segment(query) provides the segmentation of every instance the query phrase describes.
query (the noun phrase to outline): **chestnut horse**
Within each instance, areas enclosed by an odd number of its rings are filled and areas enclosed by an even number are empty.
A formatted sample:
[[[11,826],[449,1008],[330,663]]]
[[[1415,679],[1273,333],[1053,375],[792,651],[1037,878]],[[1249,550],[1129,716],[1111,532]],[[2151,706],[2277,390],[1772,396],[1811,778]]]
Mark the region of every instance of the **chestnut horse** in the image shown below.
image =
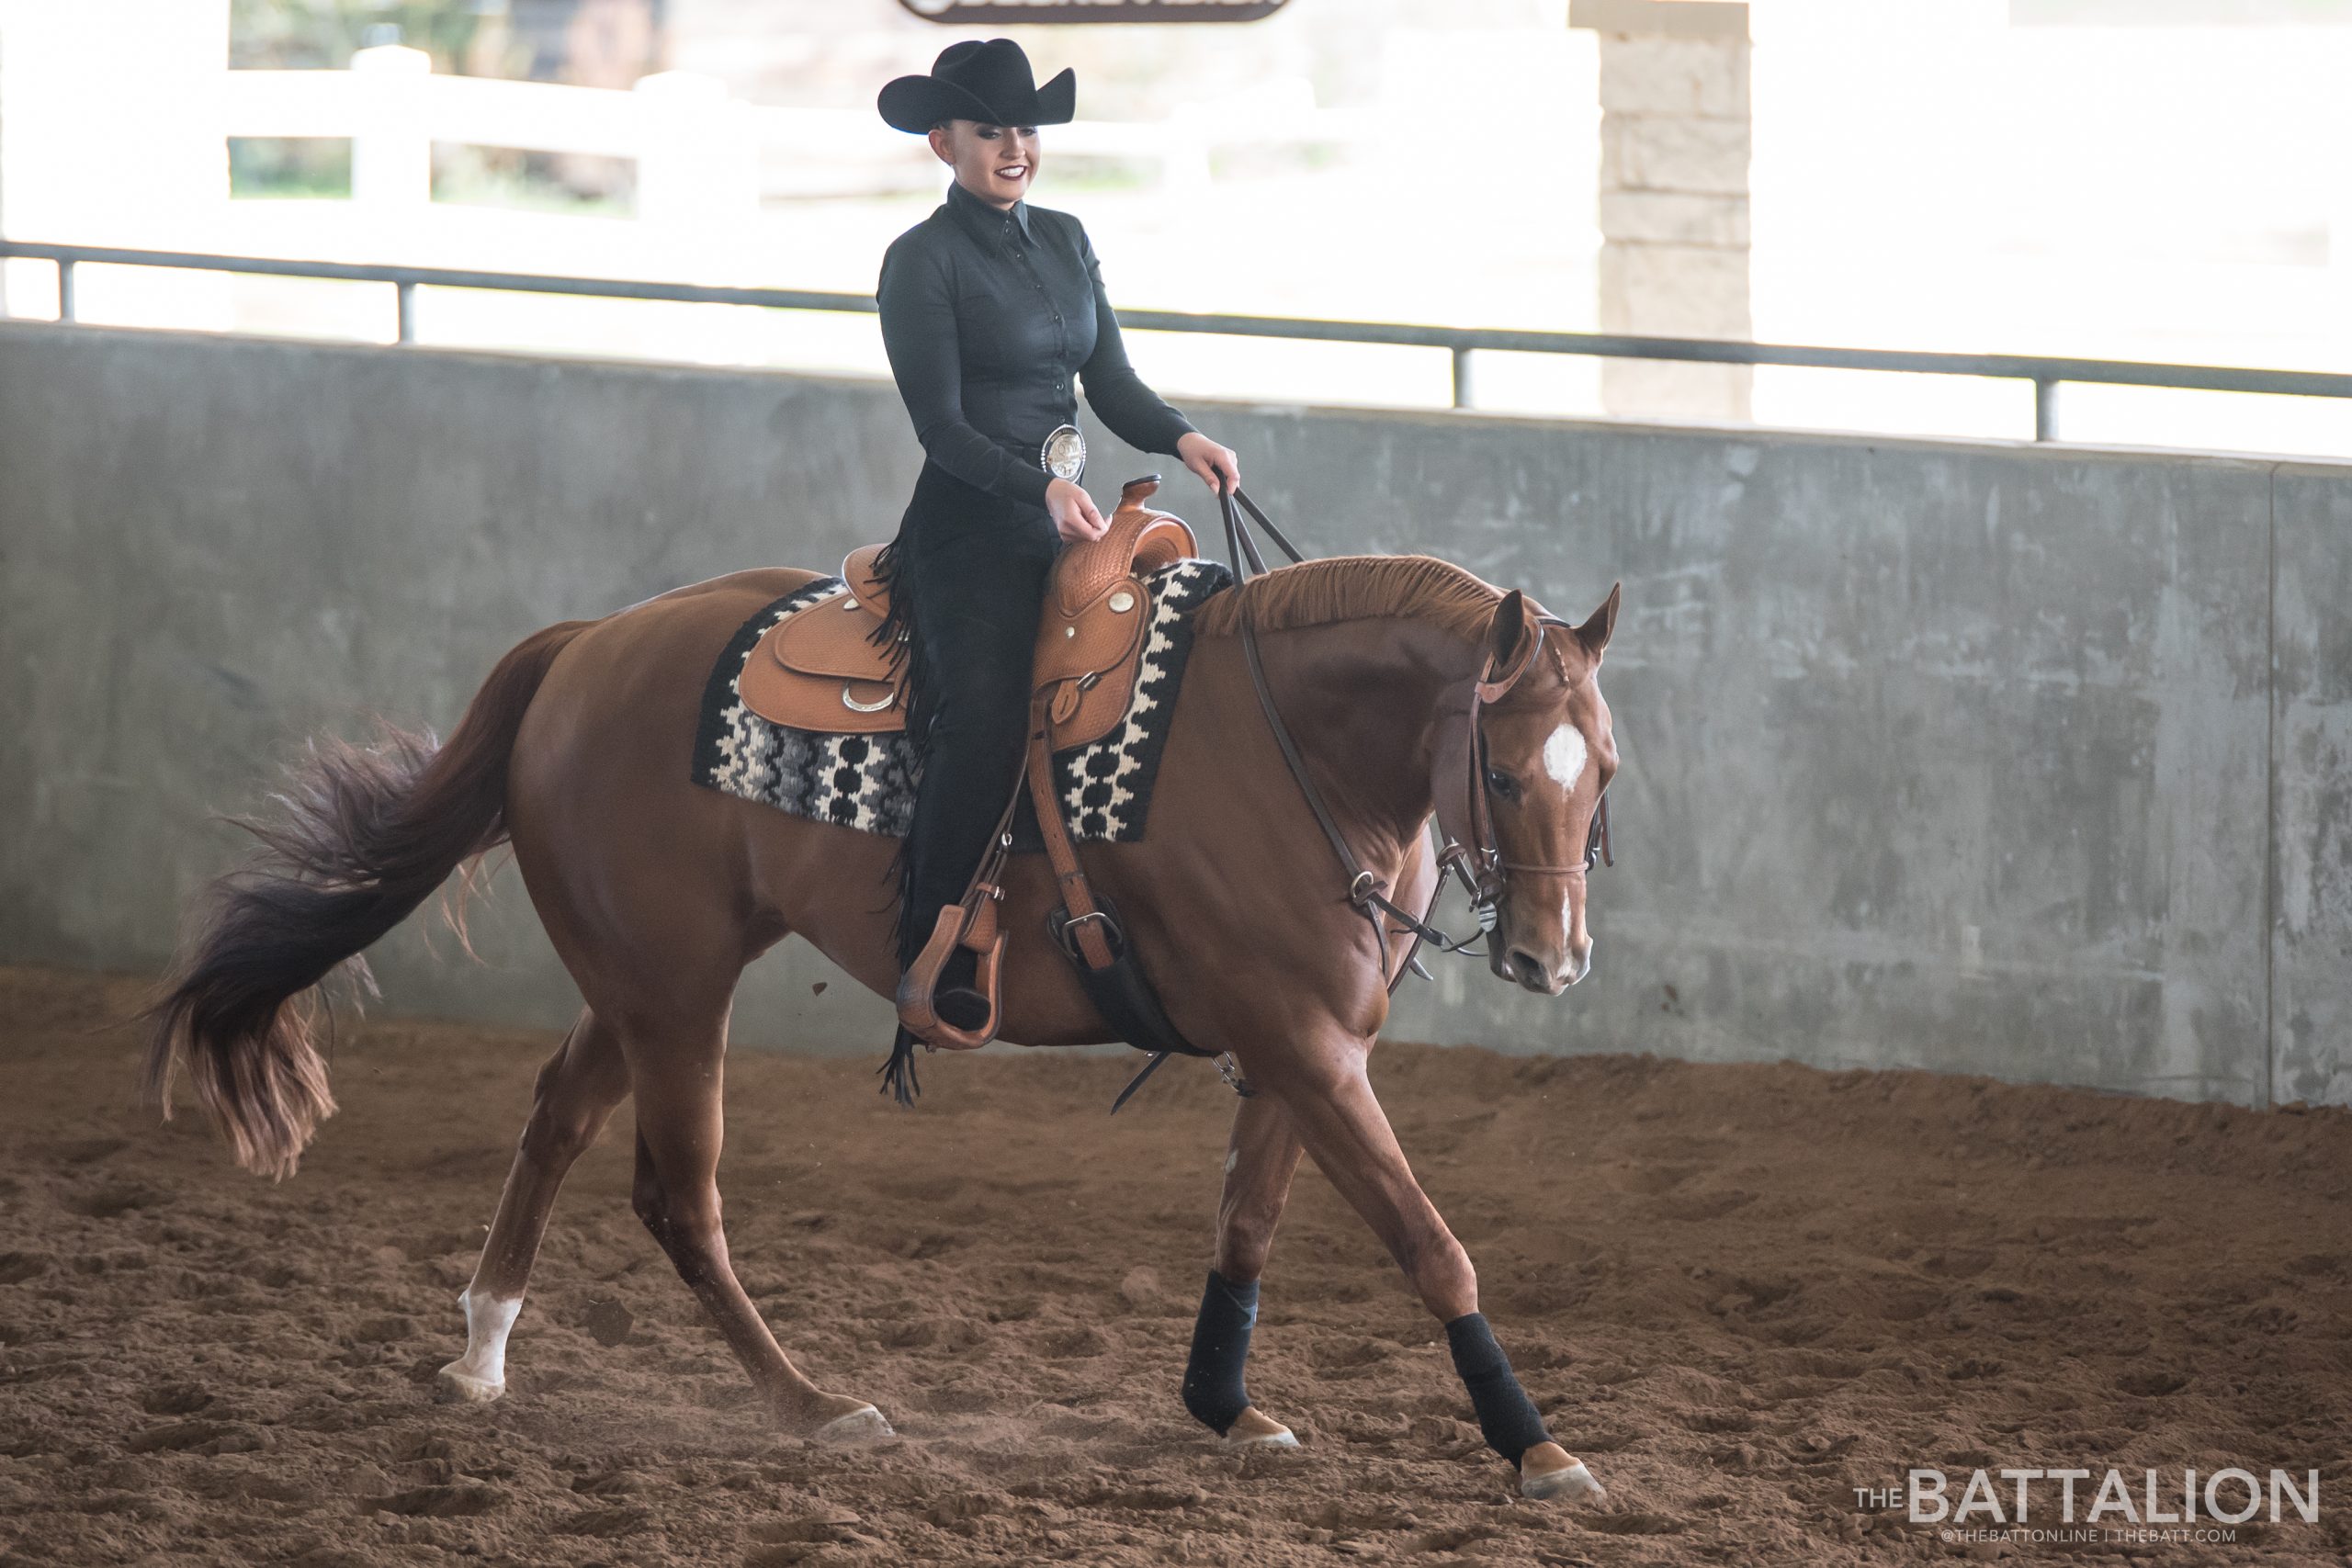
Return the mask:
[[[741,1359],[771,1416],[785,1430],[842,1439],[890,1432],[867,1401],[819,1389],[788,1359],[732,1271],[720,1219],[721,1077],[731,998],[746,964],[796,932],[882,998],[896,990],[887,837],[799,818],[695,784],[689,776],[699,701],[718,656],[750,615],[819,574],[777,568],[740,572],[531,635],[500,660],[446,745],[390,729],[376,747],[313,746],[252,865],[220,881],[211,911],[153,1013],[148,1087],[166,1105],[175,1066],[246,1168],[282,1179],[334,1106],[313,1036],[315,987],[339,966],[368,981],[362,952],[483,852],[509,840],[531,900],[586,1005],[546,1066],[475,1274],[462,1296],[467,1351],[439,1373],[444,1397],[487,1402],[503,1393],[504,1351],[560,1183],[624,1098],[636,1098],[634,1208]],[[1245,609],[1256,626],[1270,691],[1347,842],[1400,905],[1429,898],[1439,873],[1427,839],[1447,695],[1540,642],[1521,679],[1481,713],[1486,806],[1505,866],[1487,954],[1496,976],[1555,995],[1589,970],[1584,849],[1618,753],[1595,676],[1619,598],[1574,628],[1455,566],[1426,556],[1329,558],[1275,570],[1204,603],[1142,840],[1081,846],[1088,874],[1120,907],[1172,1021],[1198,1046],[1231,1053],[1251,1088],[1234,1121],[1216,1227],[1213,1288],[1241,1303],[1215,1325],[1206,1302],[1185,1403],[1230,1446],[1293,1446],[1288,1428],[1247,1403],[1240,1377],[1258,1281],[1303,1151],[1378,1235],[1448,1336],[1483,1428],[1529,1495],[1600,1495],[1589,1471],[1547,1438],[1478,1311],[1472,1262],[1416,1181],[1365,1074],[1408,935],[1364,918],[1261,710],[1237,634]],[[1009,863],[1001,1038],[1043,1046],[1113,1039],[1044,929],[1053,885],[1045,856],[1020,855]]]

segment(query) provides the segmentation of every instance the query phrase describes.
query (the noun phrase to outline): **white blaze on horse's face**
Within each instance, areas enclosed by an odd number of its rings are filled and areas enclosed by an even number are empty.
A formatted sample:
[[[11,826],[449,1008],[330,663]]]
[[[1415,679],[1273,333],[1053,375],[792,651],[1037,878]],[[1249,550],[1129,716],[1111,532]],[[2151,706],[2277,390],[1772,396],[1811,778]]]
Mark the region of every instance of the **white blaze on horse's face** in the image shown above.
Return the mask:
[[[1586,765],[1589,751],[1584,737],[1572,721],[1563,721],[1545,742],[1543,753],[1543,762],[1548,775],[1562,786],[1564,791],[1572,795]]]
[[[1616,762],[1607,707],[1589,673],[1555,696],[1550,710],[1507,716],[1498,712],[1488,732],[1490,759],[1509,752],[1510,731],[1518,734],[1521,787],[1509,811],[1507,858],[1532,867],[1507,877],[1498,943],[1490,964],[1497,976],[1544,994],[1558,994],[1591,973],[1595,942],[1587,923],[1588,880],[1582,859],[1593,815]]]
[[[1574,880],[1563,901],[1562,927],[1568,936],[1563,981],[1571,987],[1590,974],[1593,950],[1598,943],[1586,924],[1584,903],[1587,882],[1581,875]],[[1545,769],[1571,798],[1576,796],[1592,754],[1583,732],[1572,719],[1563,722],[1544,746]],[[1608,756],[1613,752],[1613,739],[1608,728],[1607,709],[1596,679],[1589,681],[1593,718],[1603,735],[1604,766],[1609,772]],[[1592,792],[1592,810],[1598,810],[1600,789]],[[1584,814],[1589,834],[1590,813]],[[1606,775],[1599,782],[1605,788]]]
[[[1577,864],[1582,842],[1569,842],[1578,813],[1577,796],[1589,767],[1589,743],[1562,698],[1549,660],[1540,672],[1531,675],[1505,705],[1488,711],[1486,726],[1488,762],[1496,776],[1488,784],[1498,840],[1507,864],[1491,966],[1498,976],[1541,994],[1555,994],[1581,977],[1582,875],[1563,876],[1558,868]]]

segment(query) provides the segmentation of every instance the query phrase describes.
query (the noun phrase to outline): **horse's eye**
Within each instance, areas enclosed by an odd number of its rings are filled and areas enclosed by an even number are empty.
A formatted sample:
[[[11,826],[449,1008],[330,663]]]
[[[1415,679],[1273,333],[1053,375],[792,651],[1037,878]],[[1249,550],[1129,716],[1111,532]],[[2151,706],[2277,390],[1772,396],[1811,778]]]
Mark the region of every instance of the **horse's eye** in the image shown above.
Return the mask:
[[[1516,781],[1508,773],[1498,769],[1489,768],[1487,773],[1486,778],[1488,788],[1498,795],[1507,799],[1514,797],[1517,792]]]

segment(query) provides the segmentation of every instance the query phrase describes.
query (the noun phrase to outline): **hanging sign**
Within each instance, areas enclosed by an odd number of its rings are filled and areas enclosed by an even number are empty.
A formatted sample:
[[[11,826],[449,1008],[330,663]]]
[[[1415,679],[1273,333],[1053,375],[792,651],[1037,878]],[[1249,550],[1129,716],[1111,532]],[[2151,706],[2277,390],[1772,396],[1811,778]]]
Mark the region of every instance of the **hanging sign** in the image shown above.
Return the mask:
[[[1242,22],[1262,18],[1282,8],[1287,0],[1017,0],[1011,4],[994,0],[899,0],[904,9],[930,22],[955,25],[985,25],[1057,23],[1168,23]]]

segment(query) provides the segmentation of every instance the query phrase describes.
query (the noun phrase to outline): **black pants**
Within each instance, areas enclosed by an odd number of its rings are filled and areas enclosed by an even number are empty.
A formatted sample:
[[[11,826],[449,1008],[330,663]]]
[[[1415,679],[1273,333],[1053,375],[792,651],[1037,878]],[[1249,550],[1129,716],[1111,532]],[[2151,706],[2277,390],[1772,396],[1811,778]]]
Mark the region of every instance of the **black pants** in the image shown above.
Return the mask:
[[[921,772],[910,829],[900,852],[899,955],[902,970],[922,951],[943,908],[959,900],[987,846],[989,835],[1019,778],[1025,743],[1032,660],[1042,602],[1060,544],[1045,509],[992,496],[925,462],[892,552],[890,592],[910,633],[910,718],[921,728]]]

